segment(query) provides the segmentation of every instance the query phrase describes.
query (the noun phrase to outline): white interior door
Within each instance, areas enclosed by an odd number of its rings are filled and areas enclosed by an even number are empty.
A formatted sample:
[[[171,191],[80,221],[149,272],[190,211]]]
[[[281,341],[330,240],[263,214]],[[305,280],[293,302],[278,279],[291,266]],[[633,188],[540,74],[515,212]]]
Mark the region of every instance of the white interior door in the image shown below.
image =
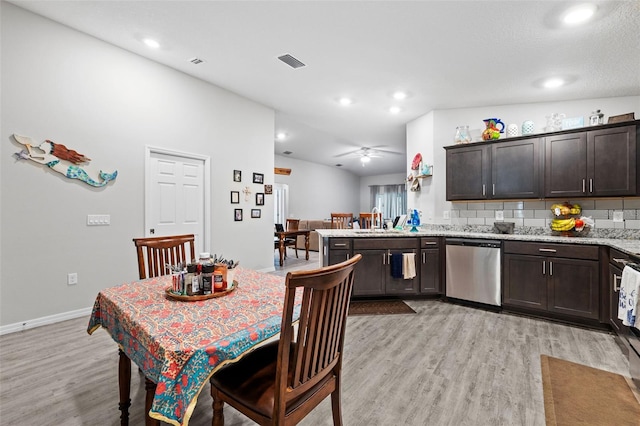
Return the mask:
[[[207,251],[209,245],[208,236],[209,198],[209,157],[147,147],[145,194],[145,236],[158,236],[188,234],[195,234],[196,257],[199,252]]]

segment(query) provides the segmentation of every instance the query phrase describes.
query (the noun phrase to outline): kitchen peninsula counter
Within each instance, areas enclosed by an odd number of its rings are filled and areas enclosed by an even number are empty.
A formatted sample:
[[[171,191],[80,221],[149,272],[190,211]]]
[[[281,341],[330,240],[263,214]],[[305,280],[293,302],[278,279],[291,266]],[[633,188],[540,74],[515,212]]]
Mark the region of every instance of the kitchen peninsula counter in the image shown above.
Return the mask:
[[[634,256],[640,256],[640,238],[627,238],[579,237],[553,236],[547,233],[525,233],[501,234],[485,230],[460,230],[440,228],[422,227],[416,233],[408,230],[379,230],[337,229],[317,229],[318,234],[323,238],[404,238],[417,237],[457,237],[536,242],[595,245],[607,246]]]

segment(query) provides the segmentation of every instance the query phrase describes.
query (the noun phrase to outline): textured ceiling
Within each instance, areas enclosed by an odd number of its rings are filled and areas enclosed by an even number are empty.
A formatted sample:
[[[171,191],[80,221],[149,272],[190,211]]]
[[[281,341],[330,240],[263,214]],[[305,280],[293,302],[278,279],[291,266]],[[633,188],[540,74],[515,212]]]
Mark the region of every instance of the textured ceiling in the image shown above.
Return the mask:
[[[440,109],[634,95],[640,95],[640,1],[597,1],[598,9],[595,19],[586,25],[570,28],[560,25],[559,14],[576,2],[554,1],[211,1],[14,1],[10,2],[145,57],[210,82],[276,109],[276,130],[288,133],[287,141],[276,143],[275,154],[291,151],[291,157],[329,165],[339,163],[358,175],[405,173],[405,123],[435,109]],[[385,155],[362,167],[357,156],[335,157],[363,146],[381,146],[404,155]],[[541,79],[551,76],[562,76],[571,83],[554,91],[540,88]],[[308,65],[295,71],[276,59],[287,52]],[[390,95],[397,89],[407,90],[411,96],[402,102],[394,102]],[[159,40],[162,48],[152,51],[140,41],[147,36]],[[337,98],[350,95],[356,101],[349,108],[338,105]],[[389,114],[388,107],[396,103],[404,109],[397,115]],[[207,61],[196,66],[188,61],[195,56]]]

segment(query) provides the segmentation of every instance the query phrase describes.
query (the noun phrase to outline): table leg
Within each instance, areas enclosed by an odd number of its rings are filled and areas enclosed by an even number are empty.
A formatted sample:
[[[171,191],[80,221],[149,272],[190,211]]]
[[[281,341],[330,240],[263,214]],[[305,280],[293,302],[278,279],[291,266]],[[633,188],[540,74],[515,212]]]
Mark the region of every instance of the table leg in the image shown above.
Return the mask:
[[[145,387],[146,391],[145,406],[145,426],[160,426],[160,421],[152,418],[149,415],[153,401],[155,393],[156,388],[157,384],[145,377]]]
[[[223,413],[224,402],[218,398],[216,398],[216,392],[215,388],[211,385],[211,394],[213,401],[212,405],[213,411],[212,426],[224,426],[224,411]]]
[[[121,426],[128,426],[129,422],[129,408],[131,404],[130,395],[131,369],[131,362],[125,353],[119,348],[119,369],[118,373],[119,387],[119,409],[121,412]]]
[[[305,233],[305,244],[306,256],[306,260],[309,260],[309,242],[310,236],[308,232],[306,235]]]
[[[284,236],[280,236],[279,239],[279,261],[280,266],[283,266],[283,261],[285,250],[284,240]]]

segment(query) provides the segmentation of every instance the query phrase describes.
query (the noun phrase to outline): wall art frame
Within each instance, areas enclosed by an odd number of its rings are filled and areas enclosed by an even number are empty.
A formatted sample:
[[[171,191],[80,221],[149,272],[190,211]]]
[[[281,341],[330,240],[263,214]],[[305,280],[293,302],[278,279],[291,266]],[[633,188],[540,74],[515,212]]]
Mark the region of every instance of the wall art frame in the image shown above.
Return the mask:
[[[260,173],[255,173],[254,171],[253,176],[253,183],[259,184],[263,184],[264,182],[264,174]]]
[[[260,218],[261,216],[261,209],[251,209],[251,218]]]
[[[260,206],[264,205],[264,193],[256,193],[255,196],[256,197],[255,202],[256,200],[256,205]]]
[[[231,191],[230,195],[231,197],[231,204],[238,204],[240,203],[240,199],[239,196],[240,192],[238,191]]]
[[[234,170],[233,173],[233,181],[236,182],[241,182],[242,180],[242,172],[239,170]]]
[[[234,209],[234,221],[242,221],[243,219],[243,209]]]

